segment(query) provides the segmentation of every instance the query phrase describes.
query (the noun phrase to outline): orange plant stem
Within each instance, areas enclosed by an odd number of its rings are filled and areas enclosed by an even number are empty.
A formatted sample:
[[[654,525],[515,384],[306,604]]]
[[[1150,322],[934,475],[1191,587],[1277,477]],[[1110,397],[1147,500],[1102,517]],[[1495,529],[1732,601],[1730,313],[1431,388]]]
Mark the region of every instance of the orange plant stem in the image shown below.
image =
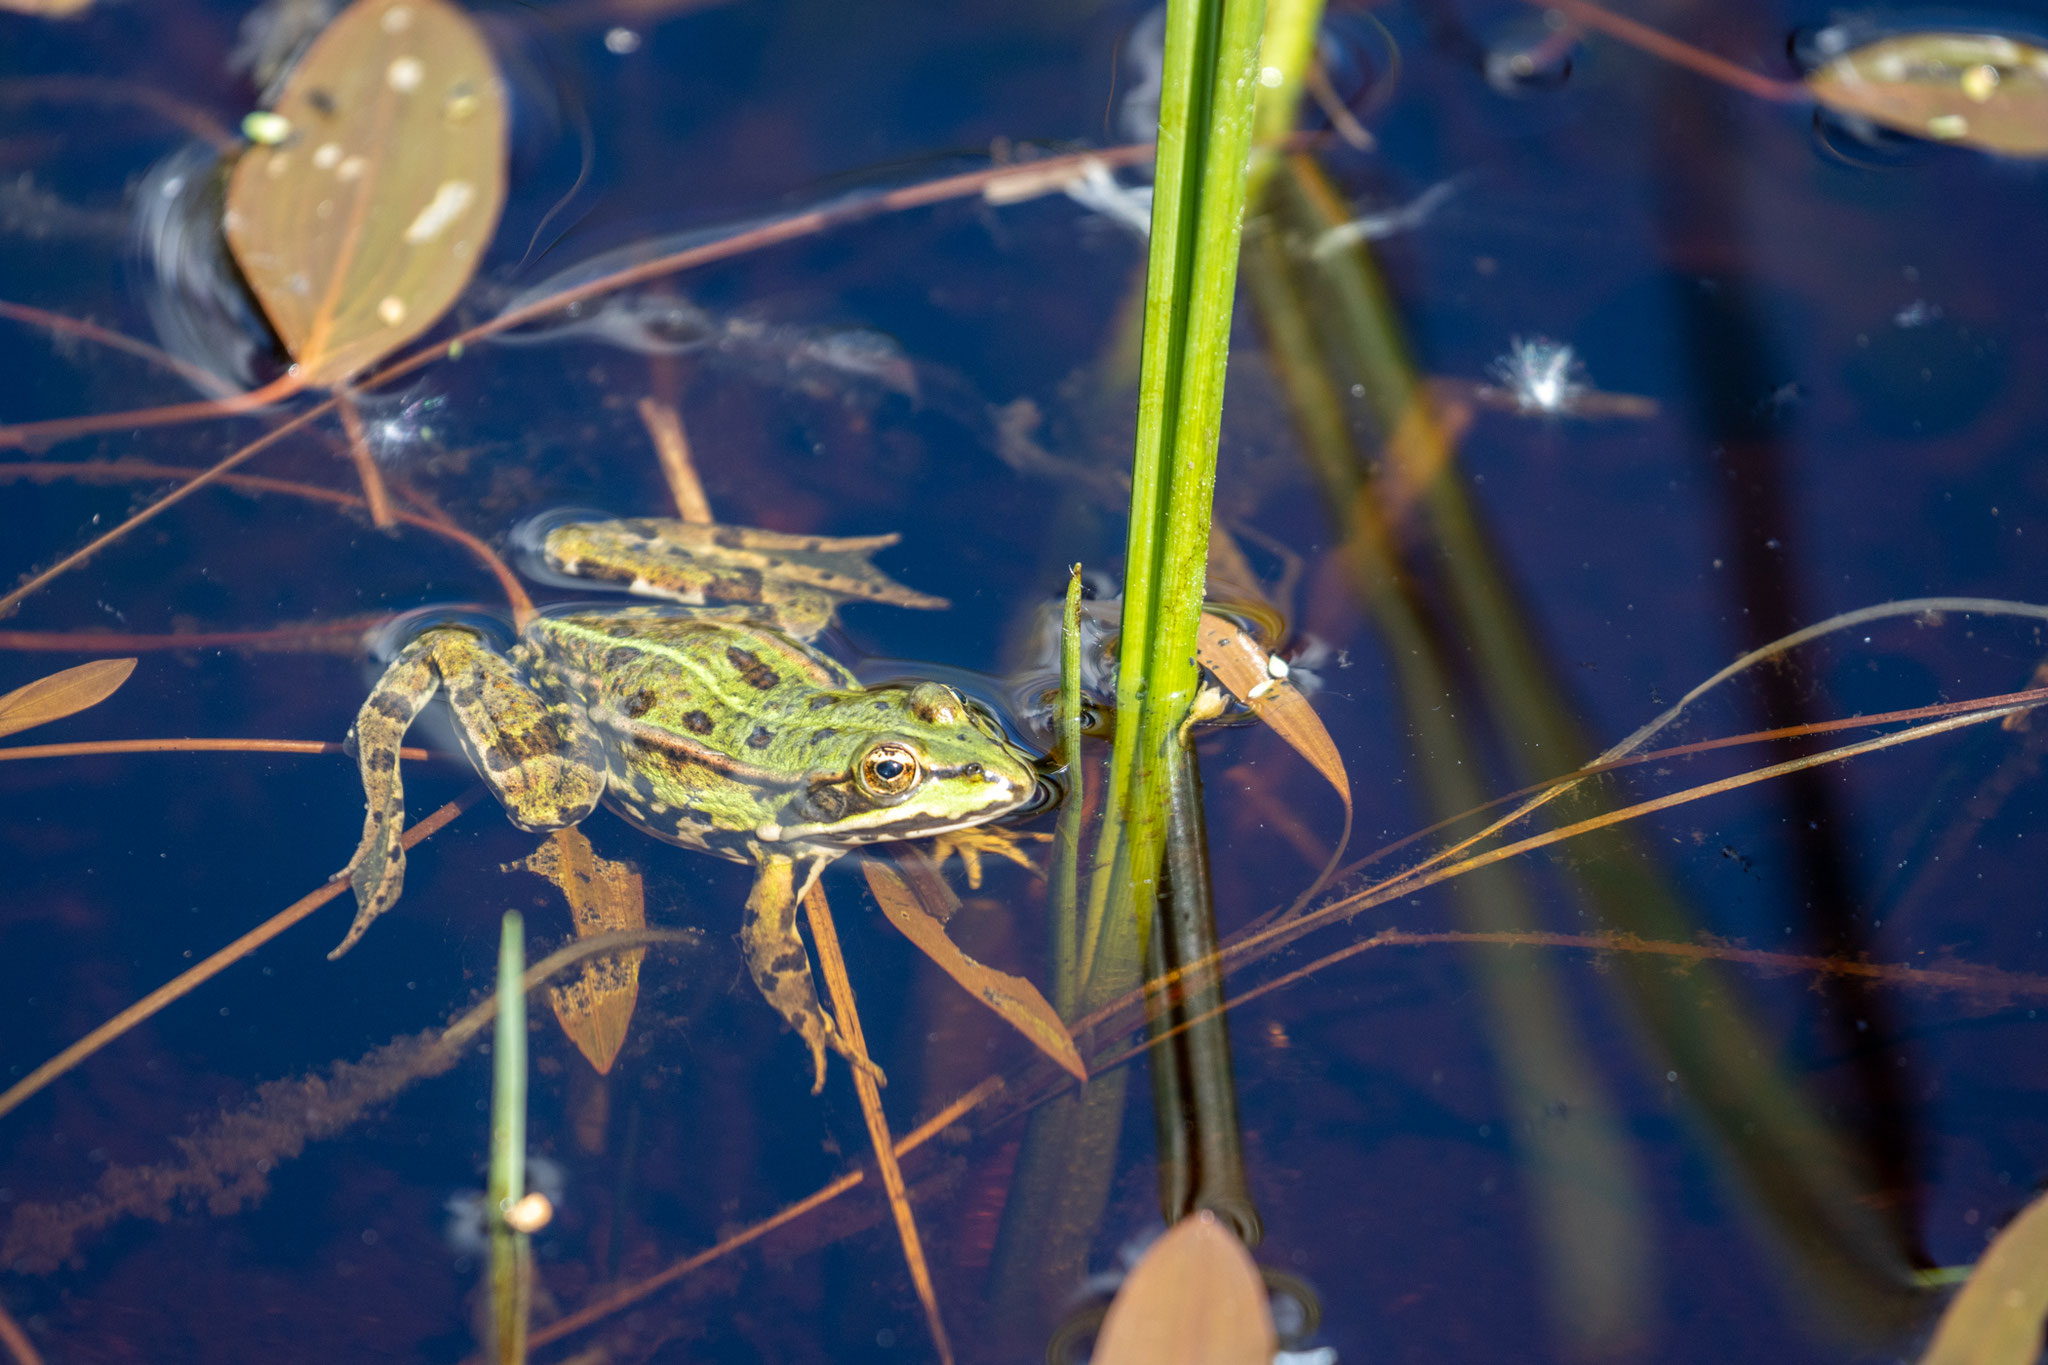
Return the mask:
[[[852,1072],[879,1169],[908,1266],[942,1365],[952,1365],[953,1353],[941,1317],[935,1291],[880,1098],[879,1089],[871,1066],[855,1065]],[[821,883],[813,879],[805,893],[804,906],[841,1035],[861,1063],[868,1059],[853,992]]]
[[[0,1095],[0,1117],[8,1113],[115,1039],[304,919],[349,888],[348,879],[339,875],[111,1018],[37,1068]],[[415,824],[401,839],[408,850],[439,830],[482,797],[484,789],[479,785]]]
[[[335,393],[337,409],[348,443],[348,450],[374,524],[380,530],[390,529],[396,524],[390,497],[370,446],[367,431],[359,409],[346,388]]]
[[[1558,11],[1585,28],[1596,29],[1662,59],[1756,97],[1776,103],[1808,103],[1813,97],[1803,84],[1772,79],[1585,0],[1527,0],[1540,8]]]
[[[338,742],[224,738],[166,738],[162,739],[111,740],[0,747],[0,761],[39,758],[62,758],[150,752],[248,752],[302,754],[340,754],[345,750]],[[423,748],[406,747],[399,750],[400,758],[410,762],[424,761],[438,756]]]

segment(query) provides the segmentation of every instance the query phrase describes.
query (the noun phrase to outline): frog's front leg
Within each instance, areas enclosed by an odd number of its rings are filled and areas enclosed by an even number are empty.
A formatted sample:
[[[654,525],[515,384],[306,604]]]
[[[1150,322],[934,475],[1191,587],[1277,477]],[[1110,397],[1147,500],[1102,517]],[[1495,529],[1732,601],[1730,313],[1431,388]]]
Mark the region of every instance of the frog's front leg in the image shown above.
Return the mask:
[[[788,854],[760,854],[757,876],[745,906],[742,940],[750,971],[760,992],[801,1036],[812,1052],[815,1071],[813,1094],[822,1092],[825,1078],[827,1045],[886,1085],[880,1067],[853,1052],[817,999],[806,948],[797,928],[798,891],[795,885],[795,862]]]
[[[363,705],[348,738],[359,764],[368,809],[362,839],[347,869],[359,909],[347,935],[329,957],[343,955],[402,891],[405,857],[400,840],[405,819],[398,753],[403,734],[440,687],[445,684],[462,742],[474,765],[517,826],[535,832],[576,824],[592,812],[603,792],[606,777],[600,748],[587,719],[571,705],[552,703],[535,691],[514,665],[471,630],[441,626],[422,633],[397,655]]]

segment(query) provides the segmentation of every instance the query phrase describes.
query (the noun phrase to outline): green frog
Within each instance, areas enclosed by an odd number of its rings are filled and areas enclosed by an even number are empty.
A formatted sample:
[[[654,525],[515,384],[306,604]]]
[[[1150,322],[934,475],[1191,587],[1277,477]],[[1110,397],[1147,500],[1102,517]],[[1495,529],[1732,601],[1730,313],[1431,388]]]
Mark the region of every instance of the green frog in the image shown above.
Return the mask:
[[[896,536],[836,539],[655,519],[543,523],[525,536],[527,549],[558,582],[603,581],[686,605],[555,610],[531,618],[505,653],[470,626],[442,623],[423,629],[398,652],[362,706],[350,735],[369,806],[361,842],[347,869],[359,908],[338,957],[399,897],[402,885],[404,808],[398,754],[403,733],[438,691],[445,691],[463,748],[514,824],[537,833],[579,823],[602,801],[629,823],[659,839],[756,866],[741,938],[755,984],[810,1047],[817,1090],[822,1089],[827,1046],[853,1058],[833,1019],[820,1007],[796,917],[798,903],[825,865],[861,844],[963,832],[1020,810],[1038,788],[1033,762],[983,709],[937,681],[864,688],[845,667],[810,644],[844,600],[865,600],[928,608],[946,604],[892,582],[867,560]]]

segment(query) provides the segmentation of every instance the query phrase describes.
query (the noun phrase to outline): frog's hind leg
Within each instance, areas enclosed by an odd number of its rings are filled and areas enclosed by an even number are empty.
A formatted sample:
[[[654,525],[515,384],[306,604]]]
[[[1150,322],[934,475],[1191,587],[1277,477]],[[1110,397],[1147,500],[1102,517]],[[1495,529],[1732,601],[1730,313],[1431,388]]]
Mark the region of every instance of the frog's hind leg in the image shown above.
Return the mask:
[[[514,823],[533,832],[578,823],[596,807],[605,783],[601,752],[588,722],[570,706],[550,702],[530,686],[517,667],[470,630],[441,626],[422,633],[399,653],[366,700],[348,737],[359,764],[368,809],[361,843],[347,868],[358,906],[354,923],[331,957],[343,955],[401,894],[404,872],[404,805],[398,753],[403,734],[439,688],[445,684],[465,750]]]
[[[794,861],[786,855],[762,855],[755,883],[746,903],[742,940],[751,974],[759,990],[806,1042],[814,1060],[814,1094],[822,1092],[826,1071],[825,1051],[828,1046],[886,1085],[886,1077],[873,1062],[855,1054],[817,998],[806,947],[797,929],[796,913],[800,897],[794,882]],[[810,875],[814,880],[821,864],[813,867]]]

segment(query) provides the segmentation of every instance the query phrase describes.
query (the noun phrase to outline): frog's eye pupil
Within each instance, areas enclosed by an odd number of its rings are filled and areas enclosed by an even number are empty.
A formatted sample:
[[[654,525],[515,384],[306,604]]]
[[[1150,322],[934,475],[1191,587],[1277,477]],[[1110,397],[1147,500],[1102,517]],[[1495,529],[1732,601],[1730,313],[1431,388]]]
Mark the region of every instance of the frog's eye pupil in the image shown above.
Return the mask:
[[[887,797],[900,795],[910,790],[919,780],[920,770],[916,756],[900,745],[889,744],[878,746],[863,758],[857,774],[859,784],[873,795]]]
[[[968,763],[963,770],[963,775],[970,777],[979,777],[983,775],[983,768],[981,764],[977,763]]]

